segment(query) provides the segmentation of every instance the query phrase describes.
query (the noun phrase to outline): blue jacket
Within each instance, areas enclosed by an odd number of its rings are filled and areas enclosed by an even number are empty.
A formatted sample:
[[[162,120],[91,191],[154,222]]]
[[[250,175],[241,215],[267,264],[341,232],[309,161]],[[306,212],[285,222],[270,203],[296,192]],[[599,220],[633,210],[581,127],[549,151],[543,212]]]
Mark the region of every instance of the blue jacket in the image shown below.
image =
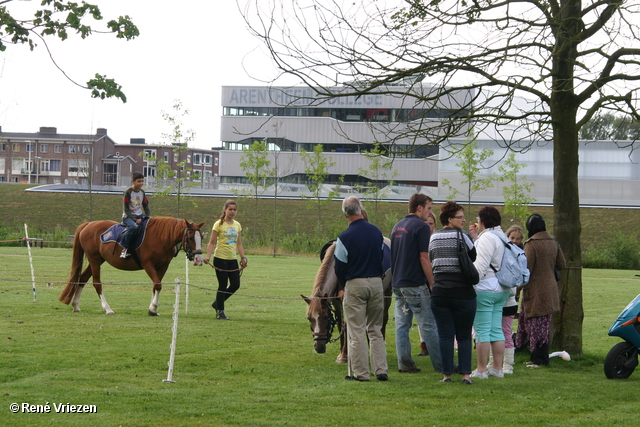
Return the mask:
[[[347,281],[356,278],[375,277],[383,275],[383,247],[384,245],[382,233],[376,226],[367,222],[363,219],[359,219],[350,223],[349,227],[338,237],[334,254],[335,260],[335,271],[339,282],[338,289],[343,289]]]

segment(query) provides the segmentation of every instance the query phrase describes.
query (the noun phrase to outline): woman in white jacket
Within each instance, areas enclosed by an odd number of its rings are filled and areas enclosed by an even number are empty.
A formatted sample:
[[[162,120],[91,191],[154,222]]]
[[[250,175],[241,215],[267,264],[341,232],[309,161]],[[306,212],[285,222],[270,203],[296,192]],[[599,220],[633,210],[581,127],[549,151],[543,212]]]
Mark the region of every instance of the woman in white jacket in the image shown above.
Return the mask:
[[[502,378],[504,374],[502,369],[505,346],[505,340],[502,328],[502,310],[511,290],[500,285],[491,266],[499,270],[505,248],[504,243],[495,233],[502,233],[500,213],[494,207],[483,207],[479,213],[479,221],[477,225],[472,224],[469,229],[470,235],[474,238],[477,254],[474,264],[480,276],[480,281],[475,287],[477,298],[477,310],[474,325],[476,336],[477,369],[471,374],[471,378],[486,379],[490,376]],[[491,367],[487,367],[490,350],[493,355],[493,363]]]

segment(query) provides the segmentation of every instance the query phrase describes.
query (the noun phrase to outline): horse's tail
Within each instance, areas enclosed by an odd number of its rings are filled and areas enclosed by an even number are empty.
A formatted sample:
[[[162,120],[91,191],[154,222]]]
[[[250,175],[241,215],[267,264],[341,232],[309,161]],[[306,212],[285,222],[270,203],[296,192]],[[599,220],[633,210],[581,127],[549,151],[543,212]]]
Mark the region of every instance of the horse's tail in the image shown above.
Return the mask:
[[[72,267],[69,282],[59,296],[59,300],[67,305],[70,304],[79,286],[79,281],[83,265],[84,251],[80,242],[80,233],[89,223],[87,222],[80,225],[76,230],[74,238],[74,242],[72,260]]]

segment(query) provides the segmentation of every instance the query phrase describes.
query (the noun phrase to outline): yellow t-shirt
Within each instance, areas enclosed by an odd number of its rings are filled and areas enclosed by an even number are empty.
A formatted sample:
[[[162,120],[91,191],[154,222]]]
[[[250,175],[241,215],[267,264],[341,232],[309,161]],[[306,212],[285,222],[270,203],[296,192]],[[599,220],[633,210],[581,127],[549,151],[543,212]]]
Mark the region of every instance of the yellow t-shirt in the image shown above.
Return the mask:
[[[228,260],[237,259],[237,239],[241,232],[242,228],[240,223],[234,220],[233,224],[229,224],[225,221],[220,224],[220,220],[216,220],[212,230],[218,233],[214,255],[214,257]]]

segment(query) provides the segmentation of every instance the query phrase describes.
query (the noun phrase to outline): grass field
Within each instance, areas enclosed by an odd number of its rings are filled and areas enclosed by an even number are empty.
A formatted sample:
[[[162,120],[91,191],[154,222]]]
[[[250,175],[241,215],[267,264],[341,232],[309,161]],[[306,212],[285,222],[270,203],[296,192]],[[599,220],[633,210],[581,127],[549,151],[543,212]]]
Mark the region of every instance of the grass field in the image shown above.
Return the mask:
[[[422,374],[398,374],[397,369],[393,321],[388,329],[387,348],[391,381],[363,383],[345,381],[346,366],[335,364],[336,344],[330,345],[326,355],[314,354],[302,294],[308,295],[319,264],[317,257],[285,257],[251,256],[238,294],[228,301],[226,312],[232,321],[217,321],[210,306],[216,285],[212,268],[206,266],[189,269],[189,310],[186,314],[183,285],[173,383],[166,383],[172,333],[175,278],[185,279],[184,257],[176,258],[167,274],[158,317],[146,316],[152,289],[143,272],[126,273],[107,267],[102,271],[106,297],[116,314],[105,316],[93,288],[86,286],[79,314],[57,300],[69,272],[71,250],[50,248],[33,249],[37,302],[33,302],[30,268],[26,248],[0,248],[0,426],[262,426],[281,425],[304,426],[422,425],[443,426],[489,425],[570,426],[631,425],[637,423],[636,400],[640,371],[620,382],[605,379],[602,362],[609,349],[620,340],[606,336],[612,322],[640,288],[637,272],[612,270],[584,270],[584,355],[569,362],[553,359],[550,367],[529,371],[524,365],[526,355],[518,355],[515,374],[503,379],[478,380],[470,387],[458,383],[440,384],[426,357],[415,358]],[[95,405],[97,414],[56,413],[53,404]],[[52,405],[51,413],[11,413],[10,404]],[[414,354],[418,352],[418,331],[413,331]]]

